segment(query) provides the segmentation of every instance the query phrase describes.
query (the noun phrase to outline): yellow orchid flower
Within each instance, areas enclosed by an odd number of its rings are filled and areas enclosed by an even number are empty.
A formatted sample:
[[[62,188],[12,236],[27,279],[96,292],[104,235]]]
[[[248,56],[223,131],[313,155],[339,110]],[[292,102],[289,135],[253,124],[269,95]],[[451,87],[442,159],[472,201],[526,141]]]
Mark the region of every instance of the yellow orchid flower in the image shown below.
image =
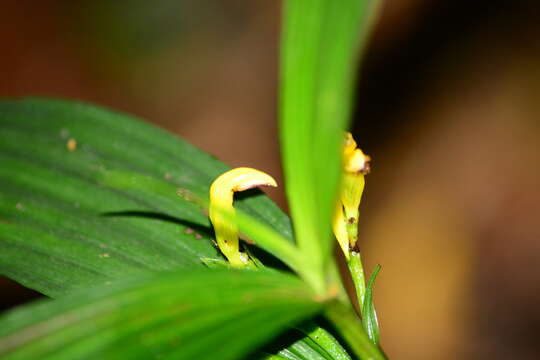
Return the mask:
[[[253,168],[240,167],[228,171],[219,176],[212,184],[210,188],[210,197],[209,216],[214,228],[215,233],[218,246],[233,267],[243,267],[250,263],[249,258],[246,254],[239,251],[238,228],[235,219],[235,211],[233,205],[234,192],[242,191],[260,186],[271,186],[276,187],[278,183],[269,175]]]
[[[343,159],[344,163],[343,170],[343,175],[338,204],[333,223],[333,231],[348,260],[349,256],[349,249],[355,247],[357,240],[359,209],[360,202],[365,184],[365,180],[364,175],[370,172],[370,157],[364,154],[361,150],[357,148],[357,144],[350,133],[346,133],[343,151]]]

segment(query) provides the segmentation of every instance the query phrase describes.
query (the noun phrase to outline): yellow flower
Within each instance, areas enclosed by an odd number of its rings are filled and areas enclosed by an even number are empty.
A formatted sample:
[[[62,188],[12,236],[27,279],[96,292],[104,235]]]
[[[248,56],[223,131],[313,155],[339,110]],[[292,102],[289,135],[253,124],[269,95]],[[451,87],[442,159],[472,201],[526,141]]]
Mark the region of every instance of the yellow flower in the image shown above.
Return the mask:
[[[357,148],[357,144],[350,133],[346,133],[343,151],[343,174],[338,203],[333,222],[333,231],[347,259],[349,258],[349,248],[353,248],[356,244],[357,240],[359,209],[361,199],[365,184],[365,180],[364,175],[370,172],[370,157],[364,154],[361,150]]]
[[[232,267],[243,267],[250,263],[249,258],[246,254],[239,251],[238,228],[235,219],[235,211],[233,205],[233,196],[234,192],[245,190],[260,186],[271,186],[276,187],[277,183],[271,176],[263,172],[250,168],[240,167],[228,171],[219,176],[212,184],[210,188],[210,197],[209,216],[214,228],[218,245],[221,251],[225,255]]]

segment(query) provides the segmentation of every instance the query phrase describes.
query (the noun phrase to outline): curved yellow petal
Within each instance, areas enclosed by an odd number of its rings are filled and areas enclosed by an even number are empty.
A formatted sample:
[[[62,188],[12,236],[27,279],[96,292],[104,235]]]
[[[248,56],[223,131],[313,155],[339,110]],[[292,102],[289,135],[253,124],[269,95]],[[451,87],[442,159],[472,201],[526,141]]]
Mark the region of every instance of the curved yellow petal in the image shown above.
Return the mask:
[[[218,245],[223,254],[225,255],[233,267],[242,267],[250,263],[247,255],[239,251],[238,228],[235,219],[235,211],[233,205],[233,200],[234,192],[245,190],[260,186],[277,186],[276,181],[268,174],[252,168],[240,167],[228,171],[219,176],[212,184],[210,188],[210,197],[209,216],[214,228]]]

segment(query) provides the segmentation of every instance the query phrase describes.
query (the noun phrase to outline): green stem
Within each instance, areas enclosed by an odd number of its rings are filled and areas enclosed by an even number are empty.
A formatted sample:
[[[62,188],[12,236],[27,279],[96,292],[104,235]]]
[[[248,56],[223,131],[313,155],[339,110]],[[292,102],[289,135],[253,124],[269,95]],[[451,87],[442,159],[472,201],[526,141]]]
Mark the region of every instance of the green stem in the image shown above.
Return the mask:
[[[358,301],[358,306],[362,314],[364,301],[366,290],[365,276],[360,254],[360,253],[355,251],[351,251],[348,262],[347,261],[348,266],[355,288]]]
[[[386,360],[387,358],[380,348],[373,344],[365,332],[361,322],[353,308],[342,303],[334,301],[335,302],[330,303],[325,312],[326,317],[336,328],[358,358],[365,360]]]

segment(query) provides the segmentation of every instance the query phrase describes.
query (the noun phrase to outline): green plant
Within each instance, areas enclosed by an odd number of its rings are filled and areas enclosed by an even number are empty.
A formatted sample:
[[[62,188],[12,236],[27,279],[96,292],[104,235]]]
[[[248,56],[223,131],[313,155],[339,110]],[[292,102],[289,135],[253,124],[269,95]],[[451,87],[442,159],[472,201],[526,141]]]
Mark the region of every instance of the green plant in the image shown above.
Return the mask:
[[[370,1],[290,0],[285,3],[281,63],[281,98],[280,133],[287,194],[293,222],[259,191],[235,201],[236,212],[224,211],[222,205],[216,207],[213,218],[216,234],[225,226],[226,239],[233,239],[237,229],[255,245],[243,244],[250,260],[236,256],[237,247],[223,251],[234,265],[242,267],[247,260],[247,269],[232,269],[212,242],[214,236],[206,211],[213,200],[208,194],[211,183],[228,168],[219,161],[166,132],[126,116],[82,104],[48,100],[2,101],[0,110],[0,273],[53,298],[18,308],[0,316],[0,355],[2,359],[76,359],[81,358],[118,359],[240,359],[385,359],[378,345],[378,326],[372,300],[372,287],[378,268],[365,287],[359,253],[344,248],[358,293],[359,316],[344,290],[332,252],[335,242],[331,232],[339,188],[346,186],[342,181],[343,135],[348,123],[356,57],[364,42],[375,5]],[[339,202],[338,209],[348,211],[347,204]],[[225,241],[218,238],[222,251]]]

